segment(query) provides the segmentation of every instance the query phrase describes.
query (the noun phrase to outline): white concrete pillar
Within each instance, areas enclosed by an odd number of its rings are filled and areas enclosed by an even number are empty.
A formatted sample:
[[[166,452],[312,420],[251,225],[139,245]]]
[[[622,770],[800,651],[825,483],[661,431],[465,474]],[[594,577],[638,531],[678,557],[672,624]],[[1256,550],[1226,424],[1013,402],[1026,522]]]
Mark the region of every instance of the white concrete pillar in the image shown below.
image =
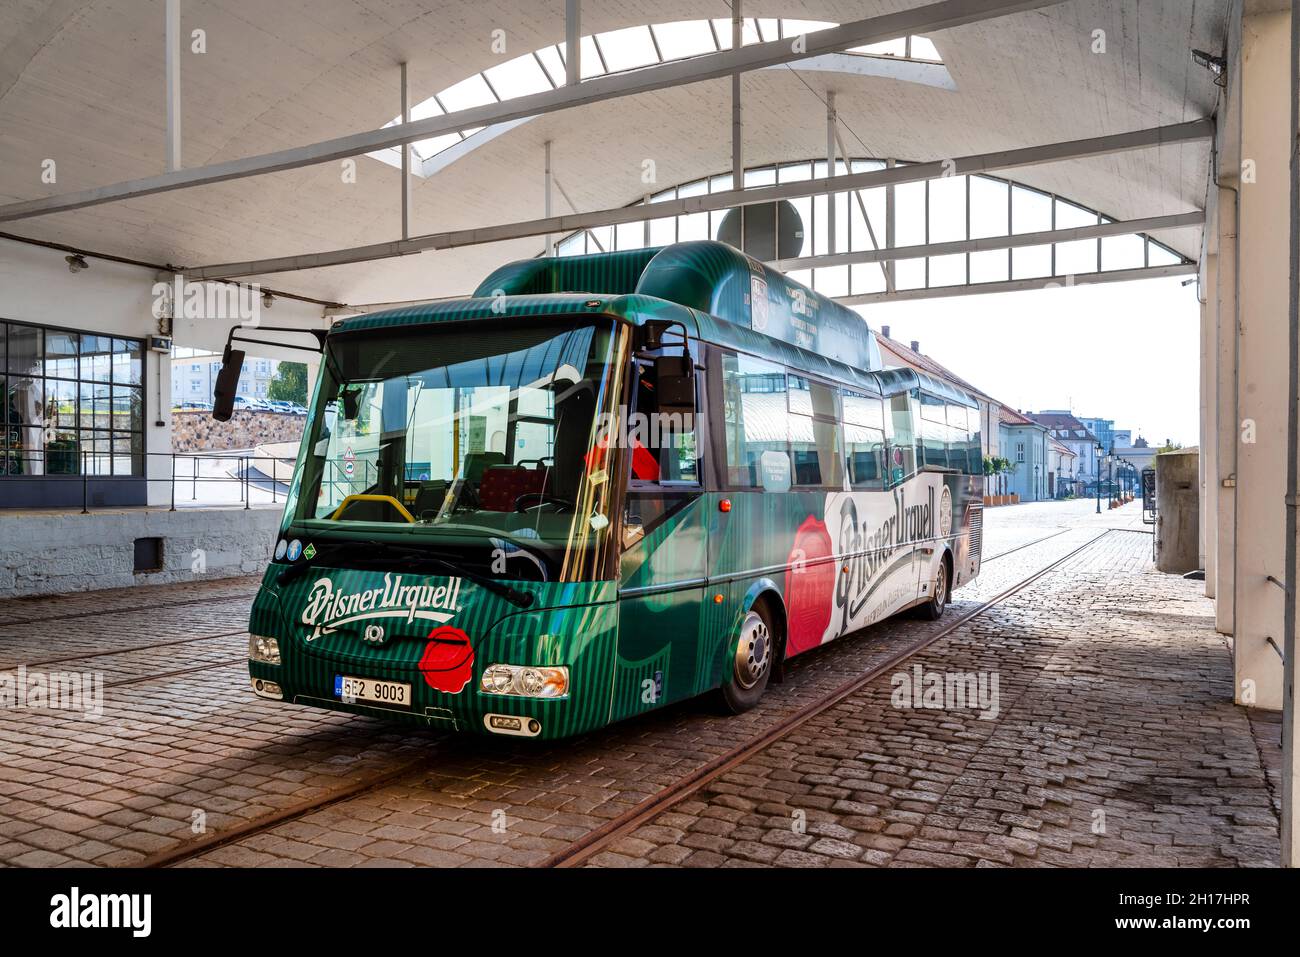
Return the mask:
[[[1200,492],[1200,566],[1205,571],[1205,596],[1215,598],[1217,583],[1217,545],[1216,538],[1218,497],[1217,464],[1217,445],[1218,423],[1216,395],[1217,369],[1217,307],[1218,253],[1207,253],[1203,261],[1203,281],[1200,294]],[[1213,210],[1209,210],[1206,231],[1214,230]]]
[[[1236,469],[1238,432],[1237,423],[1237,268],[1237,178],[1235,166],[1231,173],[1225,168],[1220,180],[1224,185],[1215,190],[1215,224],[1219,245],[1215,275],[1215,380],[1214,399],[1216,425],[1212,474],[1216,557],[1216,631],[1226,635],[1233,634],[1235,614],[1236,544]]]
[[[1287,425],[1289,264],[1286,237],[1289,231],[1290,93],[1290,22],[1288,13],[1267,13],[1243,17],[1241,47],[1240,151],[1241,163],[1237,268],[1239,317],[1237,453],[1236,546],[1234,657],[1237,701],[1272,710],[1281,709],[1283,669],[1278,651],[1283,641],[1284,592],[1269,579],[1285,580],[1285,518]]]
[[[171,390],[172,362],[167,354],[147,351],[144,356],[142,381],[145,393],[145,406],[148,411],[144,423],[146,462],[145,473],[148,478],[147,504],[158,507],[170,505],[172,496],[171,480],[172,468],[170,456],[172,449],[172,405]]]

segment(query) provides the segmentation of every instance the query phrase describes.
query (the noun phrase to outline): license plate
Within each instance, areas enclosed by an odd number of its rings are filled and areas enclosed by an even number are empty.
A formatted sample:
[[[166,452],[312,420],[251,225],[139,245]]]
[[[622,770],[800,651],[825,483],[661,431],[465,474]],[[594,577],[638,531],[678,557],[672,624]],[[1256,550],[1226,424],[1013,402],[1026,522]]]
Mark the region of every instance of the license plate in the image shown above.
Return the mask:
[[[412,685],[404,683],[361,678],[351,676],[337,675],[335,679],[334,695],[345,701],[363,701],[399,707],[410,707],[412,699]]]

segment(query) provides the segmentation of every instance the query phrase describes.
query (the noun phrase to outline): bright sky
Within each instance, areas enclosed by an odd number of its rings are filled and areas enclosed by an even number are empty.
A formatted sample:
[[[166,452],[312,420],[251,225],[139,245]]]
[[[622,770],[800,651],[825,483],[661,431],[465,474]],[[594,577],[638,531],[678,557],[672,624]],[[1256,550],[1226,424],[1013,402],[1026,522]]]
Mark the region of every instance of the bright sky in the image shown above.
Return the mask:
[[[1019,410],[1070,409],[1079,415],[1115,419],[1116,427],[1143,434],[1154,446],[1168,438],[1187,446],[1198,443],[1199,393],[1199,309],[1195,283],[1185,286],[1175,278],[896,303],[858,308],[873,329],[890,324],[892,338],[905,344],[918,339],[922,351],[994,397]]]

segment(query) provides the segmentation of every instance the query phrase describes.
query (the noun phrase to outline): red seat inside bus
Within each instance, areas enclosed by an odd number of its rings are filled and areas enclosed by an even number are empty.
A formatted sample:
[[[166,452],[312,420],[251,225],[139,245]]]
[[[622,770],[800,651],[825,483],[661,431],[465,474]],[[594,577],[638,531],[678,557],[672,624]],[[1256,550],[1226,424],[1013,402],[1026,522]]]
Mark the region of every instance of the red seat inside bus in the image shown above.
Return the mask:
[[[493,466],[484,470],[478,494],[481,509],[489,511],[510,512],[515,510],[516,502],[521,495],[542,493],[545,489],[549,469],[543,467],[527,468],[520,466]]]

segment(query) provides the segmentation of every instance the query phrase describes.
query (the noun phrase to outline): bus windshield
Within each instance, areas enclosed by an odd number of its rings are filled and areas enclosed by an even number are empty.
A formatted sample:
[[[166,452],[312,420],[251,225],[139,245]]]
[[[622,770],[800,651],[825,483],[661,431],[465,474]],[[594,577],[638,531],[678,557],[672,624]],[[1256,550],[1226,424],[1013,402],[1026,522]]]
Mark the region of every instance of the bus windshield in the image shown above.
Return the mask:
[[[405,541],[498,577],[528,580],[576,580],[600,576],[608,540],[610,487],[604,444],[596,442],[596,425],[613,404],[611,374],[623,365],[614,356],[627,347],[610,320],[580,322],[536,319],[523,326],[485,322],[353,333],[329,339],[316,403],[304,440],[307,446],[289,501],[288,514],[297,527],[344,532],[349,540],[402,533]],[[365,552],[354,548],[345,564]]]

